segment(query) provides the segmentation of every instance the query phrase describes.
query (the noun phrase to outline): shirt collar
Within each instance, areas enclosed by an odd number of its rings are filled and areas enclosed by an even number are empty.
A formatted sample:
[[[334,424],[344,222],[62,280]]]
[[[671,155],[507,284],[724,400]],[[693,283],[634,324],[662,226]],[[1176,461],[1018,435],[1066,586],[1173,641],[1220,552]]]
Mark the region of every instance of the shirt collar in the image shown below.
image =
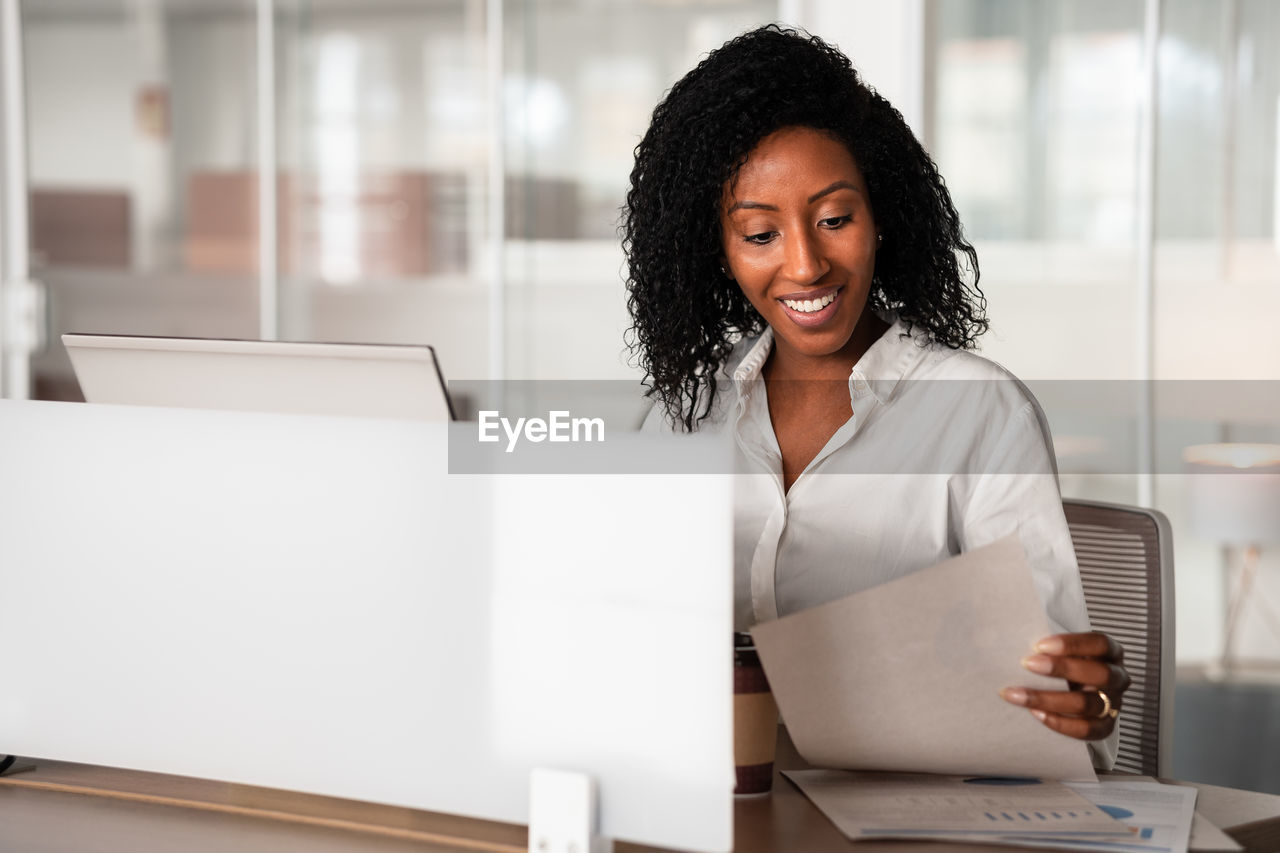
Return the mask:
[[[864,383],[880,404],[884,404],[892,395],[898,383],[908,371],[925,353],[926,349],[908,329],[907,324],[894,317],[891,325],[872,345],[853,367],[850,378],[851,386],[857,386],[860,381]]]
[[[891,325],[872,345],[853,367],[849,380],[851,397],[861,396],[863,387],[883,405],[892,395],[898,383],[925,351],[903,321],[894,317]],[[750,382],[761,378],[763,367],[772,349],[774,336],[771,328],[767,327],[747,352],[732,374],[735,382]]]
[[[773,332],[771,327],[766,326],[765,330],[747,352],[733,373],[734,382],[744,382],[751,381],[761,378],[763,367],[772,349],[773,339]]]

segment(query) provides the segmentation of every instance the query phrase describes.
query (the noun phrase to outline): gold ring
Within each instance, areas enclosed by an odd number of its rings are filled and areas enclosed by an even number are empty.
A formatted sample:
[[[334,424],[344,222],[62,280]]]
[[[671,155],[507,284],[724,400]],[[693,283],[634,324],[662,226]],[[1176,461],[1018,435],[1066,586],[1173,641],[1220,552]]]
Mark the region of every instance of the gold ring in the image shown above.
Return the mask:
[[[1105,692],[1098,690],[1097,695],[1103,699],[1103,709],[1095,717],[1099,719],[1109,718],[1114,719],[1118,716],[1118,709],[1114,708],[1109,697]]]

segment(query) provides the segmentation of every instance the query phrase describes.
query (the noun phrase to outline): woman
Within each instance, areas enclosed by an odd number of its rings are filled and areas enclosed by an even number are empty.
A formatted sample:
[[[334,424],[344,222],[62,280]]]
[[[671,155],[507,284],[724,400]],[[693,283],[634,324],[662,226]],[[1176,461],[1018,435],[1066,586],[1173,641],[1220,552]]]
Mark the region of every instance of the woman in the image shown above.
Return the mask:
[[[712,53],[668,92],[638,148],[622,226],[629,267],[631,339],[657,404],[648,424],[683,430],[731,428],[749,477],[740,477],[736,516],[735,610],[738,629],[857,591],[1018,532],[1054,630],[1023,663],[1029,670],[1068,679],[1067,692],[1009,687],[1001,694],[1065,736],[1095,741],[1110,737],[1127,679],[1119,645],[1089,629],[1080,583],[1061,505],[1046,424],[1035,400],[1009,373],[969,351],[987,327],[976,259],[937,169],[892,105],[862,83],[844,55],[818,39],[770,25],[736,38]],[[1094,756],[1107,767],[1114,758],[1114,738]]]

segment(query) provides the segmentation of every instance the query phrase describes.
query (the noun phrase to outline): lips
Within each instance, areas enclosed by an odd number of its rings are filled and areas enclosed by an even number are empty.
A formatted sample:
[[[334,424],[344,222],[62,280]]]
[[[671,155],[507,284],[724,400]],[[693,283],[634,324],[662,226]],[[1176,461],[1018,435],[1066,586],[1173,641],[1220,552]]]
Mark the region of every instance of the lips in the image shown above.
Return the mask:
[[[834,317],[838,308],[843,288],[835,287],[807,292],[785,295],[776,299],[787,317],[799,326],[810,328],[823,325]],[[829,298],[828,304],[819,308],[816,307]],[[814,306],[816,310],[802,310],[807,306]]]

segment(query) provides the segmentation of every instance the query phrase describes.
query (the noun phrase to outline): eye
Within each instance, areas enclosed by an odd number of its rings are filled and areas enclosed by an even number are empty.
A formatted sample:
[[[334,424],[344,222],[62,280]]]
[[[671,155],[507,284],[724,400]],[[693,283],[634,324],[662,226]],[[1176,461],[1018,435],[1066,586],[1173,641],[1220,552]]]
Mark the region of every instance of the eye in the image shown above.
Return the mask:
[[[773,231],[761,232],[756,234],[746,235],[743,238],[745,242],[757,245],[763,245],[769,243],[777,233]]]
[[[818,226],[831,230],[835,230],[850,222],[852,218],[851,214],[841,216],[825,218],[819,221]]]

